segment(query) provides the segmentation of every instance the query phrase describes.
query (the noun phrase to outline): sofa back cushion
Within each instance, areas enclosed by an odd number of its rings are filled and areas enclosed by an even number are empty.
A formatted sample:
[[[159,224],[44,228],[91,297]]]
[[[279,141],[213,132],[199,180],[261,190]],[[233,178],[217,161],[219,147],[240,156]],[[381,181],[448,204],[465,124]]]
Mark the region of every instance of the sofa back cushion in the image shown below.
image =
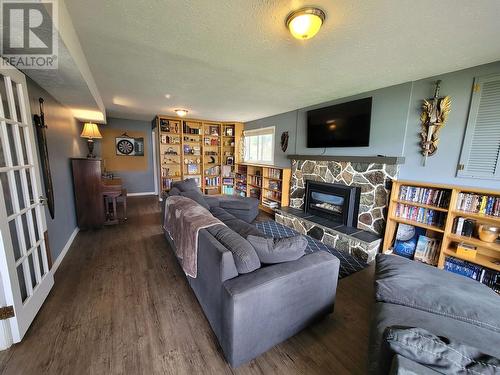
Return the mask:
[[[189,198],[193,200],[208,210],[211,208],[209,206],[204,199],[204,197],[200,190],[199,189],[197,190],[192,190],[180,192],[180,195]]]
[[[172,188],[174,188],[174,187],[178,189],[182,192],[194,190],[196,190],[200,191],[200,189],[194,179],[186,179],[182,181],[177,181],[172,184]]]
[[[207,228],[207,231],[213,236],[233,254],[234,261],[237,270],[239,274],[243,274],[248,273],[260,268],[261,264],[258,256],[251,244],[245,239],[243,237],[226,226],[220,225]]]
[[[500,297],[493,290],[474,280],[395,255],[377,254],[375,284],[377,301],[396,304],[414,308],[462,321],[500,333]]]

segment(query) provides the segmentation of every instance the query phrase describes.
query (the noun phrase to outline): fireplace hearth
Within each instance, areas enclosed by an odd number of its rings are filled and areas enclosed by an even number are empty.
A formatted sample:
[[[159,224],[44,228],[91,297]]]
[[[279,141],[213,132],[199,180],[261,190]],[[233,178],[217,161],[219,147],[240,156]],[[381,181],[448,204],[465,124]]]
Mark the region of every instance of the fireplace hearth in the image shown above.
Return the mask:
[[[318,216],[349,227],[357,227],[361,189],[359,187],[313,181],[308,180],[306,183],[304,212],[313,215]]]

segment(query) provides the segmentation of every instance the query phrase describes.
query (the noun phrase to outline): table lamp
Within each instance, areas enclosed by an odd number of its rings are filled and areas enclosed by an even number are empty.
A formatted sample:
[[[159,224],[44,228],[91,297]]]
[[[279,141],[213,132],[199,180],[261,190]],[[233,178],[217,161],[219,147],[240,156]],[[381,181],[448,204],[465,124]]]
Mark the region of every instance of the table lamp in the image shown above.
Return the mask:
[[[93,154],[94,146],[94,139],[102,139],[102,136],[99,131],[97,124],[88,122],[90,123],[85,123],[84,126],[81,136],[83,138],[87,138],[88,151],[89,151],[87,158],[95,158],[95,155]]]

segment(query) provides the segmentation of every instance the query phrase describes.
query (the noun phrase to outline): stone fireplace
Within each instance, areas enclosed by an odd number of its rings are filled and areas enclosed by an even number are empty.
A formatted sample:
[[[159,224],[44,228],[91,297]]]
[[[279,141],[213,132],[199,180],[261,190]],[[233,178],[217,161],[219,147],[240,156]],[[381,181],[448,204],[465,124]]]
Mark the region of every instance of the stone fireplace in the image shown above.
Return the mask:
[[[370,262],[375,258],[381,244],[381,238],[384,234],[391,181],[396,178],[399,170],[398,165],[404,162],[404,158],[390,157],[307,156],[291,155],[292,163],[291,191],[290,208],[284,208],[276,212],[276,221],[293,228],[301,233],[309,235],[339,250],[345,251],[363,261]],[[336,187],[337,198],[325,196],[323,187]],[[355,207],[350,216],[345,217],[346,198]]]

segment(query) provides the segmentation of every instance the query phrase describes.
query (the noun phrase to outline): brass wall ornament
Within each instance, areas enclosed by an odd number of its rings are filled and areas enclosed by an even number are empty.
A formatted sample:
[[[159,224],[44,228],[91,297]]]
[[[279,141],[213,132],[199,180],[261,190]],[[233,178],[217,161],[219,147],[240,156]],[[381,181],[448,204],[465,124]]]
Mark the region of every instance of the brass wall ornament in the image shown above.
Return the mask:
[[[428,100],[423,101],[421,117],[420,115],[422,129],[421,134],[421,140],[422,154],[424,157],[423,164],[425,167],[428,156],[434,155],[437,150],[439,142],[439,132],[442,127],[444,127],[445,123],[448,118],[451,108],[451,99],[448,95],[439,99],[439,93],[441,80],[435,81],[435,88],[434,97]]]

